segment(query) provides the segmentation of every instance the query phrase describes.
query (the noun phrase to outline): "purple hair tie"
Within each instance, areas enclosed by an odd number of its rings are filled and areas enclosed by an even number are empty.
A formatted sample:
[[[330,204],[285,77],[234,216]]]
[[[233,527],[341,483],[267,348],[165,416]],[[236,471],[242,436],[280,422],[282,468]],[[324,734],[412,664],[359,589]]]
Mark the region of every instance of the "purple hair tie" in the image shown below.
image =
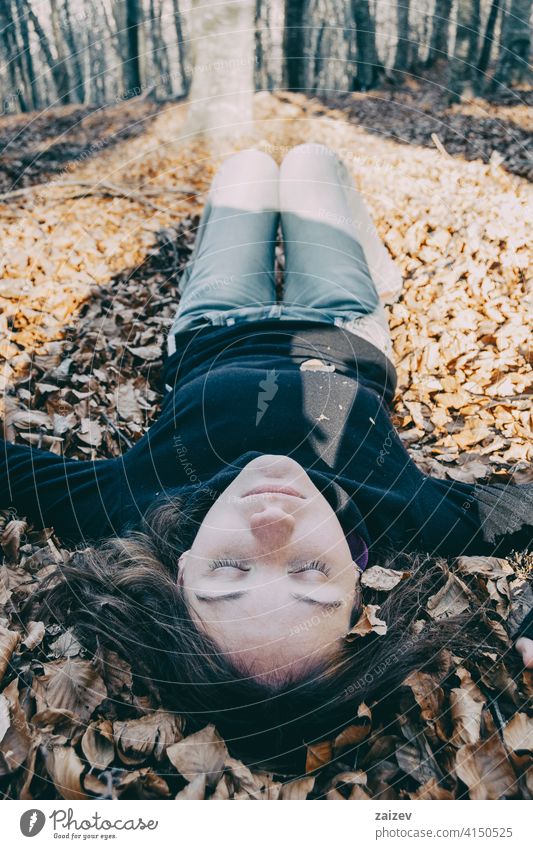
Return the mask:
[[[360,571],[364,571],[368,564],[369,557],[368,548],[361,536],[351,531],[347,536],[347,540],[350,550],[352,558],[357,565]]]

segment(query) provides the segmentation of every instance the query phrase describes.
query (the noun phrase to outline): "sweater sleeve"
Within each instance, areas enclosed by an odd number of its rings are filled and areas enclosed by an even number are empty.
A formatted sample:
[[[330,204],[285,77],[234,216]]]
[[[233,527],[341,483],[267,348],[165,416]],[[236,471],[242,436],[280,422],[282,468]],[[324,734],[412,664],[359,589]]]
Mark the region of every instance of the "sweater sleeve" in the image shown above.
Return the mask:
[[[443,556],[476,555],[505,556],[514,551],[531,551],[533,547],[533,485],[501,485],[469,484],[426,477],[419,491],[416,501],[419,531],[419,543],[424,549]]]
[[[15,444],[0,439],[0,508],[13,506],[19,514],[38,526],[53,527],[62,541],[70,543],[86,543],[111,535],[120,529],[122,491],[117,463],[113,460],[85,461],[69,460],[47,451]]]

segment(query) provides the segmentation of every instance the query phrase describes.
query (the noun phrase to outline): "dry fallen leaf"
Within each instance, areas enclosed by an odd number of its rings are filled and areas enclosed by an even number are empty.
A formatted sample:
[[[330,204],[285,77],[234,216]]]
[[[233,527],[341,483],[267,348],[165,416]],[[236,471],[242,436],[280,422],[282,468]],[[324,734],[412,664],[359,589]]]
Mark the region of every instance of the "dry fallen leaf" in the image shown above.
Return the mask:
[[[30,751],[32,736],[25,714],[20,704],[18,688],[18,680],[16,677],[0,695],[0,775],[5,775],[18,769],[26,760]]]
[[[203,729],[170,746],[166,753],[170,761],[180,774],[190,782],[199,775],[205,775],[206,779],[210,785],[216,784],[221,777],[226,760],[229,755],[225,744],[213,725],[208,725]]]
[[[19,642],[20,638],[19,634],[6,628],[0,624],[0,682],[1,682],[9,665],[12,654]]]
[[[182,739],[182,721],[180,717],[164,711],[157,711],[137,719],[114,723],[113,731],[118,753],[122,760],[128,764],[140,763],[152,755],[159,761],[164,755],[168,747]]]
[[[516,713],[503,728],[503,735],[505,744],[513,751],[519,751],[526,750],[533,751],[533,718],[524,713]]]
[[[364,570],[361,579],[361,585],[375,590],[387,592],[394,588],[400,581],[408,577],[411,573],[378,566],[373,566]]]
[[[472,597],[465,583],[456,576],[450,573],[444,586],[434,595],[429,600],[427,604],[427,609],[431,617],[436,620],[457,615],[469,609]]]
[[[387,625],[385,621],[378,618],[377,612],[380,608],[379,605],[369,604],[363,606],[363,610],[358,620],[345,637],[349,641],[358,637],[363,637],[371,633],[375,633],[379,635],[384,635],[387,631]]]
[[[86,723],[90,718],[95,708],[105,699],[107,695],[104,683],[94,666],[90,661],[71,659],[52,661],[44,666],[44,675],[34,678],[32,688],[36,699],[37,711],[41,711],[47,708],[70,711],[79,718],[80,723]]]
[[[469,798],[475,800],[493,800],[513,797],[517,788],[517,778],[510,764],[503,746],[497,735],[493,735],[488,739],[475,744],[462,746],[457,752],[455,769],[457,776],[467,786],[469,793]]]

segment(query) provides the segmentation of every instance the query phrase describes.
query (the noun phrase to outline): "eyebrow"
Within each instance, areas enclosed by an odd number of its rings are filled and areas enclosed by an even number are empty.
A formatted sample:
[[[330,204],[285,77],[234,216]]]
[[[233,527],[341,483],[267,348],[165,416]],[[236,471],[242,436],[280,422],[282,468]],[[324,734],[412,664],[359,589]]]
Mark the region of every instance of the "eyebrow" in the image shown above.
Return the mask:
[[[248,591],[238,591],[225,594],[210,596],[195,594],[197,600],[207,603],[215,603],[221,601],[229,601],[236,600],[245,596]],[[342,606],[343,602],[339,600],[335,601],[322,601],[295,593],[291,593],[292,598],[299,601],[324,608],[338,608]]]

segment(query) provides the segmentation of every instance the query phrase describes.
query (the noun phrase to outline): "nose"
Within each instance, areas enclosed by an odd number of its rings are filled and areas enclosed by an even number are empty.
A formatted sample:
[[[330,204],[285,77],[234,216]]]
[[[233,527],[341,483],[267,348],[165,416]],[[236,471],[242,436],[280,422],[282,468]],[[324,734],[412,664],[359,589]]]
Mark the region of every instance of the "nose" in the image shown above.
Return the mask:
[[[250,524],[251,532],[257,540],[263,543],[270,543],[276,545],[286,543],[292,534],[295,524],[295,518],[280,507],[272,505],[265,505],[263,508],[256,511],[250,516]]]

